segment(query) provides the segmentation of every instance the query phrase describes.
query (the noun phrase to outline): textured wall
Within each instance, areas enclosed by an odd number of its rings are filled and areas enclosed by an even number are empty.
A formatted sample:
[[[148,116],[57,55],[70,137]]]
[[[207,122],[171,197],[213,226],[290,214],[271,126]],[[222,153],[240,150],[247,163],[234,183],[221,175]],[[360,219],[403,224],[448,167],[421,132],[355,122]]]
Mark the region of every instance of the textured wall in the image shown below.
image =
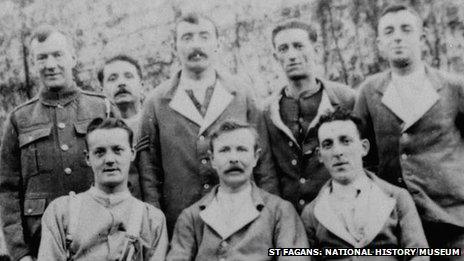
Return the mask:
[[[280,69],[273,59],[269,36],[273,24],[286,18],[297,17],[314,25],[319,30],[318,47],[319,73],[329,78],[347,83],[356,88],[365,76],[386,68],[375,45],[375,29],[379,12],[389,0],[0,0],[0,129],[8,111],[36,93],[33,75],[27,72],[32,71],[26,58],[28,38],[33,28],[44,22],[59,25],[70,32],[75,39],[79,61],[77,72],[81,85],[85,88],[98,89],[96,71],[104,58],[120,53],[127,53],[140,60],[145,72],[146,89],[151,88],[169,77],[171,69],[178,64],[173,49],[173,22],[183,12],[194,10],[207,14],[218,23],[223,54],[222,65],[255,84],[257,96],[265,96],[273,89],[284,83]],[[404,2],[415,7],[424,18],[427,30],[427,41],[424,55],[429,64],[451,71],[464,72],[463,49],[464,42],[463,35],[464,2],[460,0],[414,0]]]

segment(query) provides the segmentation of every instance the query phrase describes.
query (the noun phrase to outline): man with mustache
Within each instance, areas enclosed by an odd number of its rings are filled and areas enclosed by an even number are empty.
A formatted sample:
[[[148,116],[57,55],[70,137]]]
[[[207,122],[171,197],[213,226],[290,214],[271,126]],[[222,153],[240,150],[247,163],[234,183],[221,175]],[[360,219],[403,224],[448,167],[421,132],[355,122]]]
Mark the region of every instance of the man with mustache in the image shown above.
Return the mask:
[[[268,148],[268,137],[262,117],[249,93],[249,87],[243,84],[235,78],[217,69],[215,63],[219,46],[217,28],[211,20],[198,14],[189,14],[180,18],[175,27],[175,46],[182,68],[174,74],[170,80],[157,87],[146,99],[142,115],[138,165],[141,176],[144,200],[162,208],[167,217],[168,232],[171,232],[177,218],[181,211],[209,192],[218,181],[215,171],[212,167],[207,153],[208,143],[207,137],[211,130],[225,121],[234,119],[252,123],[258,127],[262,140],[263,153],[253,176],[257,185],[268,191],[277,193],[278,187],[277,180]]]
[[[461,134],[464,129],[464,79],[455,75],[439,71],[428,66],[422,60],[422,50],[425,38],[421,17],[412,9],[402,5],[392,5],[383,11],[378,24],[378,47],[389,63],[391,69],[370,77],[362,84],[359,96],[355,106],[355,113],[365,121],[366,132],[371,143],[377,146],[368,162],[378,168],[378,176],[394,184],[407,188],[414,199],[423,223],[426,235],[432,248],[464,248],[464,174],[464,141]]]
[[[105,61],[103,68],[98,73],[98,79],[103,87],[103,91],[106,95],[118,108],[122,118],[127,125],[132,129],[135,135],[134,140],[137,144],[138,140],[138,137],[141,113],[142,93],[143,84],[142,81],[142,72],[141,67],[137,60],[127,55],[117,55]],[[139,178],[139,174],[135,164],[131,164],[131,168],[129,174],[129,180],[128,184],[130,192],[137,198],[142,199]]]
[[[253,169],[257,163],[260,151],[258,140],[258,134],[254,128],[247,124],[234,121],[225,121],[211,134],[210,145],[211,164],[219,177],[219,185],[215,186],[206,196],[182,212],[177,221],[167,261],[196,260],[234,260],[238,261],[259,260],[308,260],[308,257],[275,257],[268,256],[268,248],[306,248],[308,244],[303,225],[292,204],[257,187],[251,178]]]
[[[104,117],[116,111],[102,95],[84,91],[77,87],[73,77],[73,69],[77,63],[71,38],[63,32],[50,26],[42,26],[31,36],[30,49],[33,66],[39,78],[40,87],[37,96],[13,110],[6,121],[0,154],[0,200],[1,204],[0,213],[8,249],[13,260],[29,260],[37,254],[41,232],[40,222],[42,214],[50,201],[71,191],[81,192],[88,189],[93,181],[93,175],[82,156],[85,149],[85,134],[88,123],[95,117]]]
[[[272,32],[272,44],[274,48],[274,57],[282,67],[288,80],[288,84],[272,95],[266,111],[266,119],[272,152],[276,161],[276,168],[280,181],[282,198],[292,202],[299,213],[304,207],[315,198],[320,188],[330,177],[323,165],[318,161],[315,151],[317,144],[317,136],[314,127],[321,113],[336,107],[353,108],[355,98],[354,91],[346,85],[322,79],[316,75],[315,68],[317,37],[315,30],[307,24],[297,20],[290,20],[277,25]]]
[[[302,217],[306,230],[310,246],[314,248],[424,248],[428,246],[416,208],[410,195],[406,190],[395,186],[377,177],[372,173],[363,169],[362,159],[369,151],[369,141],[360,136],[361,120],[350,115],[349,111],[339,108],[334,111],[321,116],[316,126],[318,141],[317,153],[320,161],[324,164],[330,174],[331,178],[321,189],[317,197],[303,210]],[[403,257],[391,256],[369,257],[357,257],[362,260],[407,260]],[[411,257],[410,260],[428,260],[428,257]],[[353,260],[352,256],[340,260]],[[324,257],[323,260],[327,260],[331,257]],[[341,259],[337,256],[336,261]]]
[[[87,163],[92,169],[95,181],[95,185],[85,192],[61,197],[53,201],[46,210],[42,222],[42,238],[39,251],[38,260],[48,261],[57,260],[102,260],[141,261],[145,260],[158,261],[164,260],[168,245],[167,233],[164,215],[160,210],[131,196],[128,187],[128,174],[131,163],[135,158],[135,150],[133,146],[133,132],[121,119],[111,118],[104,119],[96,118],[89,124],[86,137],[87,150],[85,158]]]

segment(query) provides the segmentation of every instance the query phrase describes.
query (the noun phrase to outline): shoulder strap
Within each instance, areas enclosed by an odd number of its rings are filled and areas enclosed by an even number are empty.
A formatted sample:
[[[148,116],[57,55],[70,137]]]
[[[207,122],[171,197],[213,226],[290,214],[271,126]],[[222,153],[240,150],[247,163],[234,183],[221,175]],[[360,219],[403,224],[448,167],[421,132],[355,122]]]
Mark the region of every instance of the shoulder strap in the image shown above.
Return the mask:
[[[139,237],[141,229],[142,222],[144,211],[145,206],[144,203],[138,200],[135,200],[129,219],[129,221],[127,229],[127,234],[131,237],[135,238]]]
[[[72,260],[72,254],[70,248],[71,244],[73,240],[77,230],[81,203],[81,197],[78,195],[73,191],[72,190],[69,194],[68,215],[69,215],[68,220],[68,226],[66,232],[66,242],[67,260]]]

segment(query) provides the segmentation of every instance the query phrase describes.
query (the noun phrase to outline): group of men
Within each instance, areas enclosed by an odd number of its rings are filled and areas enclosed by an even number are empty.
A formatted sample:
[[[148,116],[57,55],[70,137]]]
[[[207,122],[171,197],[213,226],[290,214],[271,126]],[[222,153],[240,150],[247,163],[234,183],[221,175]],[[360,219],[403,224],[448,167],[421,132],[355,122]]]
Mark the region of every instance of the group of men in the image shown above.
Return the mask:
[[[34,67],[40,77],[40,90],[36,97],[14,109],[6,122],[0,155],[0,213],[7,246],[12,260],[117,260],[307,260],[308,257],[268,257],[268,248],[338,248],[464,247],[464,178],[459,177],[464,170],[463,114],[464,110],[464,79],[427,67],[421,59],[424,36],[421,17],[413,10],[400,4],[385,8],[378,22],[378,44],[391,69],[367,78],[357,95],[350,87],[317,77],[314,68],[317,34],[308,24],[295,20],[285,21],[272,30],[272,44],[275,58],[284,70],[289,83],[268,98],[264,111],[257,107],[248,85],[215,67],[219,54],[218,30],[213,21],[196,13],[180,17],[175,28],[175,48],[182,66],[168,81],[158,86],[142,101],[142,69],[137,61],[125,55],[119,55],[107,60],[98,75],[104,95],[81,91],[72,79],[76,60],[72,43],[65,33],[50,27],[40,28],[31,38],[31,53]],[[378,257],[400,261],[401,257]],[[412,257],[421,260],[428,257]]]

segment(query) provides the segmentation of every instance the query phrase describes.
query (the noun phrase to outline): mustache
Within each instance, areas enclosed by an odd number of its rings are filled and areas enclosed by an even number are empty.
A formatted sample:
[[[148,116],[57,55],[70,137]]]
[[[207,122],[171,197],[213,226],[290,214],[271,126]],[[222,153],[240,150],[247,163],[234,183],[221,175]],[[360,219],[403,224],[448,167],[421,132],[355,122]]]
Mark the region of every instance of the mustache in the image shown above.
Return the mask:
[[[118,89],[118,91],[113,95],[116,96],[117,96],[121,94],[130,94],[132,93],[128,91],[125,87],[122,87]]]
[[[194,51],[188,55],[188,59],[190,60],[191,59],[198,55],[199,55],[206,58],[207,57],[208,57],[206,53],[199,49],[194,49],[196,50],[192,50]]]

